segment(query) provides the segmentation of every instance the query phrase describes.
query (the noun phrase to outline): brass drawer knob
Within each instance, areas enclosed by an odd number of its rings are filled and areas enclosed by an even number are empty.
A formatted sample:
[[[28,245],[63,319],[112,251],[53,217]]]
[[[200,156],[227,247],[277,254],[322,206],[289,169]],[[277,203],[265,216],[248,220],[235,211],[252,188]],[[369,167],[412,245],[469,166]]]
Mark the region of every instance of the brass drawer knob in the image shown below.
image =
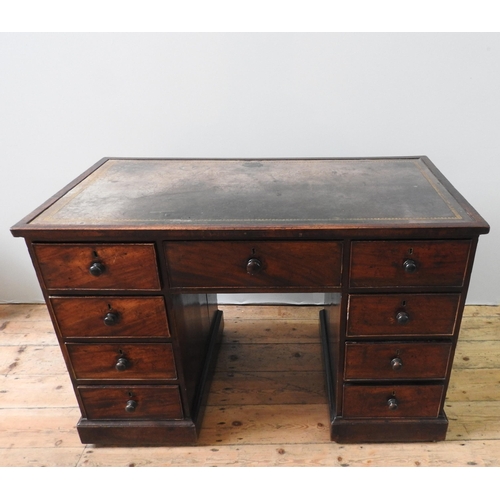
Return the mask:
[[[121,371],[123,371],[127,369],[130,365],[129,360],[123,357],[120,357],[117,361],[115,366],[116,370]]]
[[[125,409],[126,411],[131,413],[134,412],[137,406],[137,402],[134,400],[128,400],[126,404]]]
[[[105,315],[105,316],[103,320],[105,324],[105,325],[110,326],[116,325],[117,324],[119,319],[119,315],[117,313],[109,312]]]
[[[255,275],[259,273],[260,272],[262,268],[262,264],[260,260],[255,258],[252,258],[248,260],[246,267],[247,273],[251,275]]]
[[[408,273],[412,273],[416,272],[417,268],[417,266],[416,262],[412,259],[408,259],[404,261],[403,266],[404,270]]]
[[[102,275],[105,271],[105,265],[100,262],[94,262],[90,265],[89,270],[90,274],[97,277]]]
[[[396,315],[396,320],[398,324],[403,325],[409,322],[410,318],[407,312],[398,312]]]
[[[396,357],[392,359],[390,363],[392,369],[396,371],[401,369],[403,367],[403,363],[401,359],[398,357]]]
[[[387,399],[387,404],[390,410],[396,410],[398,407],[398,402],[396,398],[394,397]]]

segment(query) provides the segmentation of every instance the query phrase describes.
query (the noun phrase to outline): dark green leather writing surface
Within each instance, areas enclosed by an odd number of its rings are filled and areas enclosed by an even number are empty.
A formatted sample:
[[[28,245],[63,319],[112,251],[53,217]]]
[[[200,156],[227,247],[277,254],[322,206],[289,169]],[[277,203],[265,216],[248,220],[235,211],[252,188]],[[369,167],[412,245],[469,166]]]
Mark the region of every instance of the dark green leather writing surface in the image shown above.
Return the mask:
[[[420,158],[391,158],[363,160],[308,159],[278,160],[199,160],[109,159],[30,223],[48,225],[144,225],[189,226],[193,224],[210,226],[235,225],[242,227],[275,224],[298,225],[361,224],[401,222],[428,224],[439,222],[456,223],[467,222],[472,219]]]

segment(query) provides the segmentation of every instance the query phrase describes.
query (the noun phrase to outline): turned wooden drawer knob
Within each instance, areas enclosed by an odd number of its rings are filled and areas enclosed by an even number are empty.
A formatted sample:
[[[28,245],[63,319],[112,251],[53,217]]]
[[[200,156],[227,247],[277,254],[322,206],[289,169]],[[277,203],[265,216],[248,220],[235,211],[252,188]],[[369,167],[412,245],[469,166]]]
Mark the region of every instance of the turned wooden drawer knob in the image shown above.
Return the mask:
[[[403,325],[407,323],[410,319],[408,313],[404,312],[400,312],[396,314],[396,320],[398,324]]]
[[[390,363],[392,369],[396,371],[401,369],[403,365],[403,364],[402,360],[398,357],[396,357],[392,359]]]
[[[417,266],[416,262],[412,259],[408,259],[404,261],[403,266],[405,272],[409,273],[413,273],[417,270]]]
[[[133,400],[128,400],[126,404],[125,409],[128,412],[134,412],[137,406],[137,402]]]
[[[262,264],[260,260],[255,258],[252,258],[248,260],[246,267],[247,273],[251,275],[255,275],[259,273],[262,268]]]
[[[117,361],[115,366],[116,370],[121,371],[123,371],[127,369],[130,365],[129,361],[125,358],[124,357],[120,357]]]
[[[105,272],[105,265],[99,262],[94,262],[90,265],[89,270],[90,274],[97,277],[101,275]]]
[[[112,326],[117,324],[119,319],[119,317],[117,313],[109,312],[105,315],[103,322],[108,326]]]
[[[398,407],[398,403],[397,399],[393,397],[394,398],[390,398],[387,400],[387,404],[390,410],[396,410]]]

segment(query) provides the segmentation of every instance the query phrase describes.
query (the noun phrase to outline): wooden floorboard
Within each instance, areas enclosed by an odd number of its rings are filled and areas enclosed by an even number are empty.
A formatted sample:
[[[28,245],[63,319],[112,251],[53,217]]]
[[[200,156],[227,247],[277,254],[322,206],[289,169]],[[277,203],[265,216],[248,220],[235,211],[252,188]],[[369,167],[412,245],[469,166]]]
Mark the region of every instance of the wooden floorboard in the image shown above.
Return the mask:
[[[79,411],[45,305],[32,304],[20,305],[0,305],[0,467],[40,466],[83,467],[109,466],[194,467],[219,466],[258,466],[287,467],[398,466],[411,467],[442,466],[455,467],[500,466],[500,306],[466,306],[445,408],[450,422],[447,440],[440,443],[340,445],[329,440],[328,415],[318,332],[318,307],[262,306],[224,306],[225,324],[224,337],[198,445],[185,447],[131,448],[108,448],[81,444],[75,428]]]

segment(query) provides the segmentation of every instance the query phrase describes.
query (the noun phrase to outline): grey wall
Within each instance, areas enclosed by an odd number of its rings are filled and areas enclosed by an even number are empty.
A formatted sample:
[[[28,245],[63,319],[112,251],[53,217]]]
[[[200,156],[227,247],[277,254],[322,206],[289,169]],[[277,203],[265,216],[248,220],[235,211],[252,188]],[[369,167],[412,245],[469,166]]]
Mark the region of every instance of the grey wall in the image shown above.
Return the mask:
[[[0,188],[0,301],[15,302],[41,301],[41,295],[23,240],[12,238],[8,228],[103,156],[267,157],[427,155],[492,226],[491,234],[481,237],[468,303],[499,304],[500,292],[496,250],[500,245],[497,229],[500,222],[498,159],[500,155],[500,34],[298,34],[15,34],[0,34],[0,142],[2,177]]]

